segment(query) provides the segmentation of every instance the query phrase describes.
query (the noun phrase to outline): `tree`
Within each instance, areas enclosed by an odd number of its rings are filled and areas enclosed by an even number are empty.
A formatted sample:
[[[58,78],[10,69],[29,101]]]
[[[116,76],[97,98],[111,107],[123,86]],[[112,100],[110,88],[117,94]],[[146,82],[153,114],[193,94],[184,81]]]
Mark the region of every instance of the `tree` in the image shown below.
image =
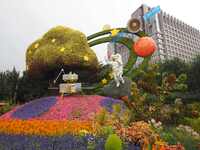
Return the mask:
[[[12,71],[8,71],[2,72],[0,74],[0,99],[7,100],[15,100],[17,92],[17,89],[19,77],[19,72],[16,71],[15,66]]]
[[[188,82],[189,88],[191,91],[200,91],[200,55],[198,56],[192,61],[190,69],[188,75],[189,78]]]
[[[32,77],[28,75],[27,71],[24,71],[23,74],[23,76],[19,79],[18,90],[19,88],[17,96],[18,102],[22,103],[25,102],[32,100],[36,98],[38,98],[49,94],[48,91],[49,82],[46,78],[45,80],[45,76],[41,77],[41,76],[36,78],[32,78]]]
[[[178,76],[172,73],[164,74],[161,75],[159,72],[159,66],[156,64],[151,64],[144,70],[140,70],[140,73],[136,80],[132,83],[131,96],[129,99],[122,99],[125,103],[132,113],[131,120],[146,120],[146,121],[150,118],[154,118],[154,119],[162,121],[166,121],[168,123],[176,123],[177,118],[175,117],[181,117],[178,115],[181,115],[182,110],[176,107],[175,106],[174,102],[175,102],[176,97],[169,101],[169,97],[177,92],[182,93],[183,93],[187,90],[187,86],[185,83],[187,78],[187,74],[181,74]],[[176,115],[176,108],[179,112]],[[160,81],[158,81],[158,78],[160,78]],[[169,105],[169,110],[168,108]]]
[[[172,73],[176,75],[177,76],[181,75],[179,74],[184,74],[188,72],[189,68],[189,65],[183,61],[178,58],[173,58],[175,59],[167,60],[164,62],[160,64],[160,72],[163,73]]]
[[[5,98],[5,93],[6,93],[5,89],[6,81],[6,76],[5,72],[1,72],[0,75],[0,98],[1,100]]]

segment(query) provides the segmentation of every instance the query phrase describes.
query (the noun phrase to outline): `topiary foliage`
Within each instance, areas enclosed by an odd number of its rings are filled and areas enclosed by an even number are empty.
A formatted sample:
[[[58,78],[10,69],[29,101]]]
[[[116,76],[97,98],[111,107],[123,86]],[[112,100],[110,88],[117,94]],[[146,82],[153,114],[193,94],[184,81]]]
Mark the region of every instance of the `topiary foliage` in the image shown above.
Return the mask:
[[[106,141],[105,146],[105,150],[122,150],[122,142],[120,138],[120,137],[115,134],[110,134],[112,135],[109,135],[108,139]]]
[[[56,26],[58,27],[53,28],[46,33],[42,38],[37,40],[30,45],[27,50],[26,55],[26,62],[28,71],[30,75],[37,76],[40,74],[46,74],[50,78],[55,77],[61,68],[64,68],[66,72],[73,71],[79,74],[81,78],[87,77],[88,81],[88,74],[95,74],[98,69],[98,62],[97,58],[95,54],[89,46],[85,35],[79,31],[75,30],[66,27],[60,26]]]

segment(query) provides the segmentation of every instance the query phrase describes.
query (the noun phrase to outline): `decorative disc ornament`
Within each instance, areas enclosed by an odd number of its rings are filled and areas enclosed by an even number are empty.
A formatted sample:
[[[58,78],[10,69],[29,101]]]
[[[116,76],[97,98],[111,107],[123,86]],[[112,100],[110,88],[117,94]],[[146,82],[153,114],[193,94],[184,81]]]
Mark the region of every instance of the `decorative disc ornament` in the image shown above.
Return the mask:
[[[141,26],[140,20],[136,18],[133,18],[129,20],[127,25],[128,29],[129,32],[136,33],[140,30]]]
[[[138,38],[140,39],[136,41],[133,45],[133,50],[138,56],[143,57],[147,57],[153,54],[154,52],[157,48],[156,42],[150,37],[140,37],[142,38]]]
[[[103,31],[111,29],[111,26],[109,24],[105,24],[103,27]]]

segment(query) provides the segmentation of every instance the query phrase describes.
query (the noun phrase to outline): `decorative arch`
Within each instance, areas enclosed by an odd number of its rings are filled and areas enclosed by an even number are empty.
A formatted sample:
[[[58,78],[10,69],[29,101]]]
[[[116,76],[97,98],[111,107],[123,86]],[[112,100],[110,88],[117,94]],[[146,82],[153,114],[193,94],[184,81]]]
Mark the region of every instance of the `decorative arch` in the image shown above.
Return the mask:
[[[127,28],[114,28],[116,29],[111,29],[103,31],[98,32],[91,35],[87,37],[88,43],[90,47],[92,47],[101,44],[114,41],[114,42],[122,44],[128,48],[129,52],[130,55],[127,63],[124,68],[124,75],[128,76],[132,78],[139,72],[137,71],[146,67],[149,61],[151,56],[144,58],[143,62],[142,62],[138,68],[133,69],[133,65],[136,63],[138,56],[134,53],[133,48],[134,41],[130,38],[124,37],[112,36],[110,35],[112,31],[115,30],[119,30],[119,33],[128,33],[133,34],[132,33],[127,30]],[[140,32],[134,34],[139,37],[147,36],[147,34],[145,33],[140,31]],[[110,36],[104,37],[100,37],[105,35],[109,35]]]

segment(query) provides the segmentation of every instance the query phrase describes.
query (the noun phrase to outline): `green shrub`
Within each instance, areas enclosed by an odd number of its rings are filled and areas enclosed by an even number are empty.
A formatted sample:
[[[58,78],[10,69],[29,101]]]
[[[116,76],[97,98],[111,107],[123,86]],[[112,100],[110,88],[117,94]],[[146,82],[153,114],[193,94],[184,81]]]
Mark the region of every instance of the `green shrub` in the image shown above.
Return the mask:
[[[177,143],[176,139],[172,133],[168,131],[162,131],[164,132],[160,133],[162,139],[166,142],[171,145],[175,145]]]
[[[198,145],[200,141],[199,139],[197,139],[190,135],[182,131],[178,130],[175,128],[171,128],[171,131],[175,138],[176,138],[177,142],[179,142],[184,145],[185,149],[188,150],[196,150]]]
[[[106,126],[102,127],[102,134],[105,136],[107,136],[114,133],[113,127],[111,126]]]
[[[95,119],[97,122],[98,123],[101,125],[104,125],[106,122],[108,118],[108,111],[107,113],[106,109],[103,108],[98,115],[95,116]]]
[[[194,130],[200,133],[200,118],[195,119],[189,118],[185,118],[184,120],[184,124],[191,126]]]
[[[5,104],[7,105],[0,107],[0,115],[1,115],[11,110],[14,106],[9,104]]]
[[[120,138],[120,137],[115,134],[110,134],[112,135],[109,135],[108,139],[106,141],[105,146],[105,150],[122,150],[122,142]]]

